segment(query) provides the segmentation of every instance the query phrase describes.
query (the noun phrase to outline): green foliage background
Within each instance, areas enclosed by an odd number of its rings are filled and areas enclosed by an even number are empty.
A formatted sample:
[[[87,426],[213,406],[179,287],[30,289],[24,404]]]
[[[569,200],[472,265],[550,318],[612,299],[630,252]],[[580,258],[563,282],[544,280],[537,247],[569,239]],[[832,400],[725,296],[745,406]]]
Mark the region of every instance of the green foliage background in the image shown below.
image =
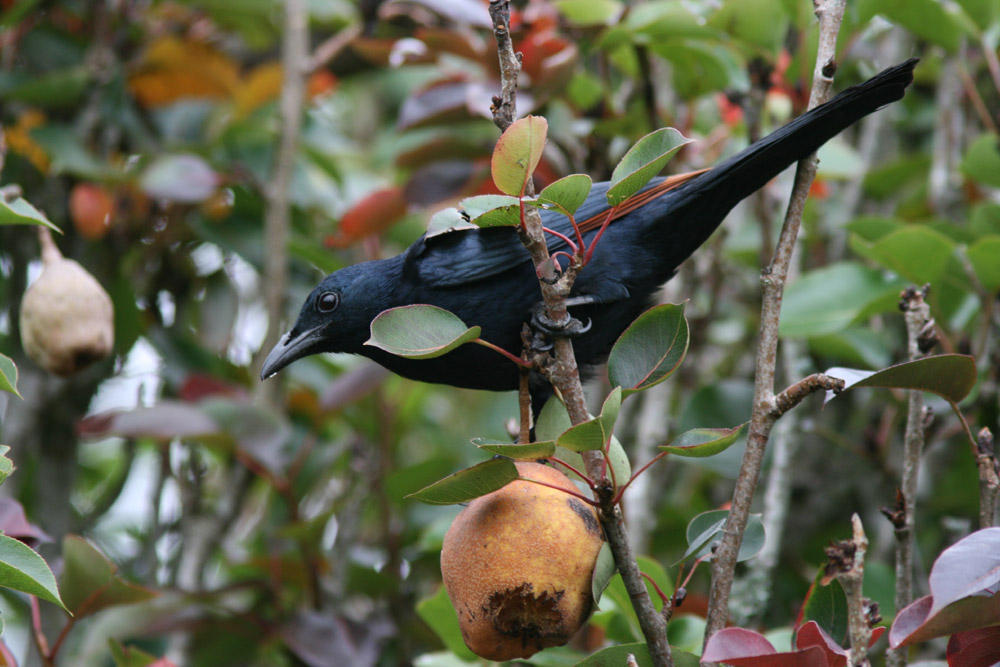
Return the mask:
[[[455,664],[470,658],[450,625],[437,562],[442,537],[457,509],[412,503],[403,496],[484,457],[469,439],[507,440],[506,422],[517,414],[515,397],[423,385],[392,377],[354,357],[313,357],[285,371],[276,407],[257,407],[253,366],[267,323],[262,297],[265,204],[278,140],[282,5],[277,0],[113,2],[6,0],[0,4],[0,117],[6,144],[0,184],[12,185],[65,232],[56,242],[104,285],[115,304],[116,356],[65,380],[50,376],[22,355],[17,315],[21,297],[37,270],[38,246],[32,227],[0,225],[0,352],[17,362],[21,399],[0,392],[0,434],[17,469],[2,487],[50,537],[39,549],[59,573],[73,557],[125,587],[128,580],[159,595],[125,593],[75,625],[60,651],[63,664],[134,664],[119,642],[204,665]],[[1000,6],[992,0],[850,2],[840,34],[836,86],[841,88],[914,54],[922,58],[907,98],[853,127],[820,151],[821,163],[782,316],[783,382],[835,365],[874,369],[905,359],[905,332],[896,306],[901,287],[928,282],[942,350],[975,354],[980,382],[961,407],[973,426],[998,428],[1000,241],[999,65]],[[310,70],[302,136],[294,161],[287,320],[321,274],[370,257],[400,252],[422,232],[431,214],[469,195],[493,192],[488,163],[497,134],[487,111],[496,87],[496,58],[483,1],[334,1],[308,2],[312,48],[337,47]],[[816,25],[808,1],[535,0],[515,5],[515,46],[524,53],[520,111],[547,117],[550,141],[536,174],[540,186],[575,171],[603,181],[633,141],[660,126],[675,126],[694,141],[671,163],[671,172],[706,167],[804,110],[815,55]],[[892,528],[877,510],[894,502],[906,405],[903,393],[858,389],[821,410],[817,399],[798,408],[783,436],[796,444],[786,526],[765,607],[756,606],[752,590],[737,588],[737,620],[777,630],[790,627],[830,540],[846,536],[851,512],[863,515],[871,540],[868,593],[892,620]],[[777,234],[790,182],[788,173],[743,204],[665,289],[664,300],[689,302],[690,353],[672,379],[625,404],[616,431],[637,468],[663,443],[692,428],[730,428],[749,418],[760,265]],[[742,447],[708,459],[667,458],[625,500],[634,542],[667,587],[687,546],[684,528],[693,517],[727,501]],[[946,404],[930,399],[937,415],[928,432],[917,529],[918,556],[925,569],[941,549],[976,526],[976,465]],[[535,665],[571,664],[606,640],[624,644],[640,638],[613,581],[587,642],[538,654]],[[671,628],[671,643],[697,651],[707,578],[699,572]],[[86,236],[69,203],[81,184],[97,185],[115,202],[106,228]],[[3,592],[4,641],[18,657],[32,652],[26,598]],[[44,625],[54,639],[67,617],[45,604]],[[594,382],[595,414],[607,388],[601,372]]]

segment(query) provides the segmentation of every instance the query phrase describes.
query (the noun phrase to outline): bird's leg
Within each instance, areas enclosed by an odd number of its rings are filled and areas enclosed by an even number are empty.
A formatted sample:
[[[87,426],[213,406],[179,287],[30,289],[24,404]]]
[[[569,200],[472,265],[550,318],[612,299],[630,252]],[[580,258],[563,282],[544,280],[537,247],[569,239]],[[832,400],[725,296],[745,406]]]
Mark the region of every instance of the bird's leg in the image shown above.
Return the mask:
[[[564,337],[575,338],[590,330],[592,323],[589,319],[584,323],[577,319],[572,317],[563,322],[556,322],[547,316],[544,303],[540,302],[533,307],[529,325],[532,332],[532,350],[542,352],[552,349],[553,345],[552,339],[556,337]],[[571,307],[591,304],[596,302],[592,296],[578,296],[566,299],[566,306]]]

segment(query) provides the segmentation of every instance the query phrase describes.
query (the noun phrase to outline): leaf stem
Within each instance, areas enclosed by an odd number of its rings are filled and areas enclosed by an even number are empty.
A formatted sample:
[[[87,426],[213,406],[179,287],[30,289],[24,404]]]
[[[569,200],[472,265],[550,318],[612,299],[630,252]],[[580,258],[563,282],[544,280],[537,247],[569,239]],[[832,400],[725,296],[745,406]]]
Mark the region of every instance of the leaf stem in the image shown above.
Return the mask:
[[[532,364],[502,348],[481,338],[475,338],[472,342],[483,346],[495,351],[504,356],[522,368],[531,368]]]
[[[548,460],[564,467],[584,480],[592,490],[596,490],[596,485],[587,474],[579,470],[559,457],[551,456]]]
[[[556,490],[561,491],[578,499],[592,506],[596,507],[597,505],[596,501],[578,492],[553,484],[539,480],[522,477],[519,480],[547,487]]]
[[[663,450],[651,459],[637,471],[633,473],[629,480],[617,491],[615,498],[616,503],[620,501],[626,489],[631,485],[633,481],[649,468],[670,453],[668,450]]]

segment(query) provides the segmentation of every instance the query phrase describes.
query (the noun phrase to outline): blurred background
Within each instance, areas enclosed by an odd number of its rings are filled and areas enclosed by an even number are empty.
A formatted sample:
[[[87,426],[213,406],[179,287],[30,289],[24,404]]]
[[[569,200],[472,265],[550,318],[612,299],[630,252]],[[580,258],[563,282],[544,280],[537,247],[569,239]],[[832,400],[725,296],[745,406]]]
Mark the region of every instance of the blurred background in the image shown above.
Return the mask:
[[[517,397],[421,384],[396,378],[361,358],[324,354],[297,363],[261,388],[255,368],[319,277],[342,266],[400,252],[419,236],[432,213],[470,195],[494,192],[488,161],[497,135],[488,108],[498,89],[495,47],[484,0],[241,0],[2,0],[0,14],[0,118],[5,146],[0,184],[13,185],[63,231],[55,243],[103,284],[114,304],[114,355],[67,378],[51,376],[23,353],[17,318],[23,293],[40,271],[38,238],[31,227],[0,225],[0,351],[17,362],[21,399],[0,392],[0,436],[17,468],[0,493],[21,506],[57,575],[72,552],[107,576],[111,592],[77,615],[59,643],[58,665],[149,664],[152,655],[191,665],[456,665],[466,659],[440,588],[439,551],[444,532],[459,508],[421,505],[403,496],[483,456],[469,441],[473,436],[505,440]],[[838,45],[837,90],[913,55],[922,59],[905,99],[867,118],[824,147],[783,309],[780,385],[834,365],[873,369],[906,359],[906,333],[897,305],[901,288],[928,283],[941,351],[975,354],[981,378],[962,408],[972,427],[998,427],[1000,248],[999,64],[1000,4],[989,0],[861,0],[849,3]],[[603,180],[634,140],[663,125],[695,139],[670,165],[671,172],[707,167],[805,110],[815,55],[816,25],[808,0],[532,0],[513,3],[513,42],[524,58],[518,111],[547,117],[550,139],[536,176],[539,186],[575,171]],[[866,388],[822,408],[815,396],[781,421],[772,444],[781,461],[767,470],[766,551],[740,569],[733,619],[787,634],[830,540],[847,536],[851,512],[863,515],[871,541],[866,592],[891,621],[893,528],[878,510],[895,502],[907,398],[903,394]],[[686,302],[692,336],[687,360],[671,380],[627,403],[617,433],[638,467],[674,435],[693,427],[730,427],[749,418],[759,303],[759,268],[773,247],[791,188],[789,171],[744,203],[662,291],[665,301]],[[635,548],[675,576],[689,519],[728,501],[742,446],[710,459],[668,459],[641,478],[624,499]],[[925,571],[941,548],[975,527],[978,500],[976,463],[947,404],[928,397],[935,415],[928,431],[917,527],[917,559]],[[571,664],[604,642],[635,641],[634,619],[610,598],[576,645],[539,653],[534,665]],[[2,591],[3,640],[21,664],[39,664],[25,595]],[[708,574],[699,571],[671,628],[671,643],[698,650]],[[51,644],[66,627],[66,614],[43,602],[40,621]],[[284,14],[302,5],[307,30],[288,30]],[[301,72],[302,98],[289,91],[287,72]],[[288,235],[286,244],[268,242],[267,226]]]

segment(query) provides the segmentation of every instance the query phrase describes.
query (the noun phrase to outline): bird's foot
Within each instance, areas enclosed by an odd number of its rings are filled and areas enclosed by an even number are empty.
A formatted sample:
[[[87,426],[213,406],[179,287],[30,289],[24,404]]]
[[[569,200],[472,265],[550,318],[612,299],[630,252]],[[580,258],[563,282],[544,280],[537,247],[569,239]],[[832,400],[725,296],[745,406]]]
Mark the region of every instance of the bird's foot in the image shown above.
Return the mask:
[[[589,331],[593,325],[589,318],[585,323],[573,317],[567,317],[563,322],[558,322],[547,316],[544,303],[538,303],[533,309],[529,324],[532,334],[532,341],[531,348],[536,351],[544,352],[553,349],[553,339],[559,337],[575,338]]]

